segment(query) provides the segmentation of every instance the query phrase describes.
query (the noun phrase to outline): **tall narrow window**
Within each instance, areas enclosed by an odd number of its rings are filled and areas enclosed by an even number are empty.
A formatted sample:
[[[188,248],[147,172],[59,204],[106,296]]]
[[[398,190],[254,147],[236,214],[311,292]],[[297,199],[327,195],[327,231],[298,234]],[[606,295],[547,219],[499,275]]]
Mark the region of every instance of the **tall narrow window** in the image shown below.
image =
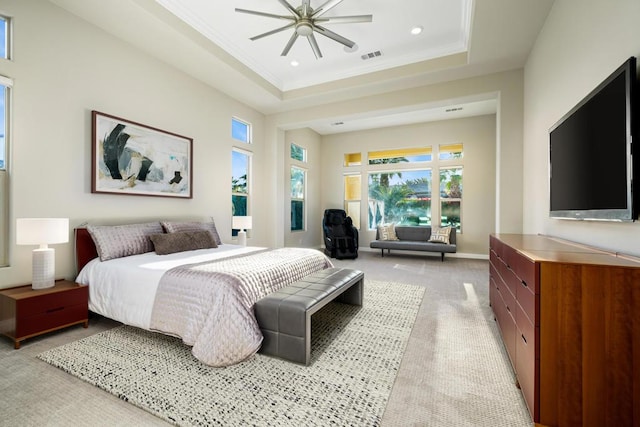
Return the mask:
[[[232,152],[232,216],[245,216],[249,215],[250,178],[251,160],[251,153],[242,150],[234,149]],[[239,230],[232,228],[232,236],[237,236]]]
[[[8,123],[10,105],[9,101],[10,97],[10,88],[13,80],[0,76],[0,267],[8,265],[8,261],[9,221],[8,217],[9,211],[9,200],[8,171],[7,144],[9,133]]]
[[[247,143],[251,143],[251,125],[246,122],[236,118],[232,118],[232,122],[231,133],[233,139]]]
[[[392,223],[403,225],[431,225],[431,185],[432,173],[430,169],[423,170],[395,170],[369,174],[368,224],[370,229],[375,229],[379,224]]]
[[[455,228],[459,231],[461,230],[461,208],[463,189],[462,181],[463,171],[463,167],[453,167],[449,168],[444,168],[440,169],[440,178],[441,226],[451,226]]]
[[[361,198],[361,174],[349,174],[344,176],[344,203],[347,216],[351,217],[353,224],[356,228],[360,229]]]
[[[297,160],[303,162],[307,162],[307,153],[306,149],[291,142],[291,146],[290,155],[292,159]]]
[[[306,187],[306,172],[304,169],[293,166],[291,168],[291,231],[299,231],[304,230],[305,208],[304,210]]]
[[[0,15],[0,58],[6,59],[10,59],[10,20],[8,17]]]

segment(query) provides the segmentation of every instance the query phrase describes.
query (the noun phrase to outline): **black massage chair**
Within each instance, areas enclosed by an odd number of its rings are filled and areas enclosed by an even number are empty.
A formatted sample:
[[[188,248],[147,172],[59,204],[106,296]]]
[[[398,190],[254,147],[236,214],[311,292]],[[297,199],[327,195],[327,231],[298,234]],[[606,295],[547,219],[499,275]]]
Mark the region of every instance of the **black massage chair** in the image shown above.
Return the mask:
[[[354,259],[358,257],[358,230],[353,226],[351,218],[347,216],[345,211],[340,209],[326,209],[324,215],[322,223],[325,248],[324,252],[332,258],[341,259]]]

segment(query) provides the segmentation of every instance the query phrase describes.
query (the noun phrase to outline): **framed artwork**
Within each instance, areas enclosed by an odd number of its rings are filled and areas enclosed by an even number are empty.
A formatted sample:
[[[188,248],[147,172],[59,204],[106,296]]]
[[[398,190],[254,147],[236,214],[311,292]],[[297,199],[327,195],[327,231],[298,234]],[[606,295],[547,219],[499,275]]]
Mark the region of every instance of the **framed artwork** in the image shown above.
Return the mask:
[[[192,198],[192,140],[193,139],[92,110],[92,193],[103,193],[184,198]]]

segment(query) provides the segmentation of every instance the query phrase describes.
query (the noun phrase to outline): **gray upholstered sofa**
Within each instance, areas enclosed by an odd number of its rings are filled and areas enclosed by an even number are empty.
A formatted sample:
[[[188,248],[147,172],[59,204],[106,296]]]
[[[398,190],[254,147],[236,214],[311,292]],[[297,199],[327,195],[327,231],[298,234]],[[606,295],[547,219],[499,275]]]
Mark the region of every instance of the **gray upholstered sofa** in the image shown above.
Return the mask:
[[[433,242],[429,242],[431,235],[431,226],[396,226],[395,231],[399,240],[380,240],[379,232],[376,232],[376,239],[370,243],[370,247],[381,249],[383,257],[385,248],[390,253],[391,249],[398,250],[402,250],[423,251],[441,253],[441,259],[443,262],[445,253],[455,253],[457,249],[456,246],[456,229],[452,227],[449,237],[449,244]]]

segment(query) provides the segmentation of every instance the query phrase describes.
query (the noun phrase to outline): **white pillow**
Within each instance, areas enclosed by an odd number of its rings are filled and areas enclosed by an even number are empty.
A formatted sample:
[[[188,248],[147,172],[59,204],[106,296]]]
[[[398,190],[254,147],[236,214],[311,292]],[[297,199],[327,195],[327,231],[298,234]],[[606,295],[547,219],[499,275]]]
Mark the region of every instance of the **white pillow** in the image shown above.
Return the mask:
[[[378,234],[379,240],[392,240],[396,241],[399,240],[396,234],[395,229],[395,224],[388,224],[384,225],[377,226],[378,230]]]
[[[449,235],[450,237],[451,226],[439,228],[432,228],[430,237],[429,242],[449,244],[450,242]]]

